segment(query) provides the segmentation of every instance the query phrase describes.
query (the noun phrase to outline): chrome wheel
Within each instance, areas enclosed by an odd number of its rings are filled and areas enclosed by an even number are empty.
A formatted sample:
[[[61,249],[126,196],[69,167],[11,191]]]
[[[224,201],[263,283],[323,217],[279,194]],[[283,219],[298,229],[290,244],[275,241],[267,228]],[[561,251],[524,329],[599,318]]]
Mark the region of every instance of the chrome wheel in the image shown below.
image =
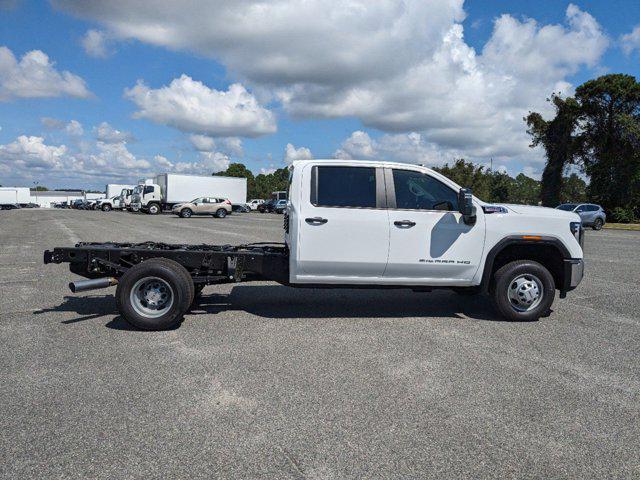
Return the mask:
[[[529,274],[524,274],[516,277],[509,285],[507,295],[511,307],[518,312],[526,312],[534,309],[539,305],[542,300],[544,292],[543,284],[536,276]]]
[[[172,306],[174,302],[174,292],[170,285],[164,280],[157,277],[146,277],[137,281],[131,290],[130,295],[130,301],[133,308],[139,315],[149,318],[156,318],[165,314]]]

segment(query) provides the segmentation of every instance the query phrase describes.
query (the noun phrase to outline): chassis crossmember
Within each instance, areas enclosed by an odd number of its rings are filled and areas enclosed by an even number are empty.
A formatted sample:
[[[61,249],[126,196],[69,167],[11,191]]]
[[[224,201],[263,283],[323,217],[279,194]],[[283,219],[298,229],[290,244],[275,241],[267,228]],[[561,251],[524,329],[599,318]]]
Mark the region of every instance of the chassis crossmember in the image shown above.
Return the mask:
[[[183,266],[191,276],[194,283],[203,285],[258,280],[271,280],[286,285],[289,281],[289,257],[287,245],[277,243],[253,243],[234,246],[230,245],[199,245],[171,244],[151,242],[137,243],[88,243],[82,242],[73,247],[56,248],[44,252],[44,263],[68,263],[71,272],[90,279],[109,277],[119,278],[131,267],[146,260],[159,257],[171,259]]]

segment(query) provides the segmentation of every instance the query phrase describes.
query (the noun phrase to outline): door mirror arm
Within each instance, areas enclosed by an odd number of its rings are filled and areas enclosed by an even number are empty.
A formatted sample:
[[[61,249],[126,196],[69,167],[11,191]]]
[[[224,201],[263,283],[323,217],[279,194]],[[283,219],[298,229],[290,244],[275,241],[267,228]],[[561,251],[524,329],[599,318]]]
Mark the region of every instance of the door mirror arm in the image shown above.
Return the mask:
[[[471,225],[475,224],[477,216],[476,215],[476,208],[473,204],[473,199],[471,189],[465,188],[461,188],[458,194],[458,201],[459,211],[462,215],[463,220],[466,225]]]

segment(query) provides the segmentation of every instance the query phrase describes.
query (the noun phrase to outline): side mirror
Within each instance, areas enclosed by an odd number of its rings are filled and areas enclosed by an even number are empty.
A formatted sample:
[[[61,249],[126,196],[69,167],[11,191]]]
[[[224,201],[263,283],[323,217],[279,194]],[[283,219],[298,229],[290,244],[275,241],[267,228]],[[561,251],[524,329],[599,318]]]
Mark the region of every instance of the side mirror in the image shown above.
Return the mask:
[[[472,225],[475,224],[476,218],[476,211],[473,202],[471,189],[465,188],[461,188],[458,194],[458,200],[459,212],[462,214],[464,223],[468,225]]]

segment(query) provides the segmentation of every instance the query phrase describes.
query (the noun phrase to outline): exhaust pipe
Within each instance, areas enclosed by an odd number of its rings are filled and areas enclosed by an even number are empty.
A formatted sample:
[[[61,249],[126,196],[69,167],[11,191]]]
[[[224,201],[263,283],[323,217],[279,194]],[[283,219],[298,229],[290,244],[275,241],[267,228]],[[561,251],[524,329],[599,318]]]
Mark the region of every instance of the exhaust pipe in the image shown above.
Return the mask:
[[[72,293],[76,293],[84,291],[106,288],[112,286],[117,285],[118,281],[115,277],[106,277],[103,278],[84,280],[69,283],[69,287]]]

